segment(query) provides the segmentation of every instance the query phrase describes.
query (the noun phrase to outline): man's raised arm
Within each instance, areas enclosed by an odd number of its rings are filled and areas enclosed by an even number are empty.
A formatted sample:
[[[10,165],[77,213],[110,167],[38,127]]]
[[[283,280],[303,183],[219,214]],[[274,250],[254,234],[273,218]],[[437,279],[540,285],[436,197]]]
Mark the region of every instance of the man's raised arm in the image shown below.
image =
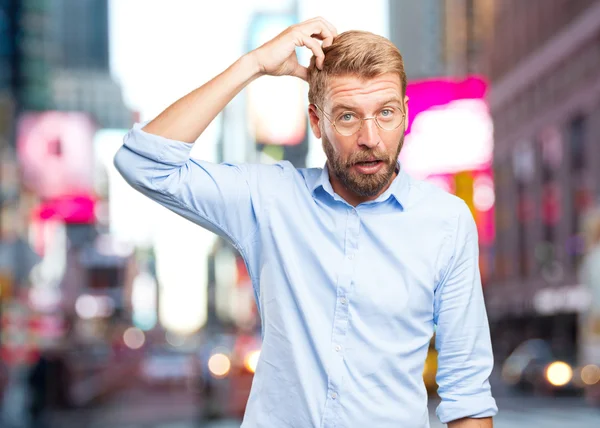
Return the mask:
[[[218,164],[189,158],[192,145],[223,108],[249,83],[262,75],[290,75],[306,79],[307,69],[298,63],[295,50],[298,46],[305,46],[311,49],[320,68],[325,57],[319,40],[323,40],[324,47],[331,44],[336,34],[335,28],[320,17],[290,27],[269,42],[242,57],[223,72],[207,83],[175,102],[153,120],[143,127],[137,125],[126,135],[123,145],[114,158],[115,166],[128,183],[145,195],[173,211],[229,240],[241,251],[257,230],[262,204],[269,191],[268,183],[278,182],[281,167],[273,166]]]
[[[296,47],[304,46],[310,49],[317,60],[317,67],[321,69],[324,58],[323,50],[317,39],[323,40],[323,47],[329,46],[337,34],[335,28],[322,18],[315,18],[290,27],[272,40],[242,57],[222,73],[201,87],[193,91],[170,106],[144,128],[146,132],[175,140],[194,143],[212,121],[237,94],[252,81],[262,75],[291,75],[307,80],[306,68],[299,64],[295,52]]]

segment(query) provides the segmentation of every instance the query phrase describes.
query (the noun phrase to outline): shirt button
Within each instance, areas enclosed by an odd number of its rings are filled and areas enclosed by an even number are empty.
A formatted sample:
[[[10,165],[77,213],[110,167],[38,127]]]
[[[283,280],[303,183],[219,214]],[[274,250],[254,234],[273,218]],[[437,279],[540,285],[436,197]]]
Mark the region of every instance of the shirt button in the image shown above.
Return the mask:
[[[347,303],[347,299],[344,297],[343,296],[340,300],[342,304],[342,305],[346,305]]]
[[[338,399],[337,398],[337,393],[333,392],[331,395],[331,398],[334,400]]]
[[[336,345],[335,348],[336,352],[340,352],[342,348],[340,345]]]
[[[353,254],[348,254],[347,258],[350,260],[353,260],[354,256]]]

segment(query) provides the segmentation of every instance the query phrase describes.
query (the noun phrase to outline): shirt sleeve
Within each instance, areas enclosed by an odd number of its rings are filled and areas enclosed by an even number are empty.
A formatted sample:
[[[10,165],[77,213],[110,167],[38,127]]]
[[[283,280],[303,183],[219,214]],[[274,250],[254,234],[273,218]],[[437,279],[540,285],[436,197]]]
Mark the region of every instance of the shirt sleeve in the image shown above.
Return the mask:
[[[453,244],[453,251],[444,276],[435,291],[434,320],[437,327],[435,343],[438,354],[438,370],[437,375],[438,391],[441,401],[436,413],[442,424],[466,417],[476,418],[493,417],[497,412],[496,402],[491,394],[489,378],[494,365],[488,320],[483,296],[479,266],[479,253],[477,229],[473,218],[466,204],[462,203]]]
[[[117,169],[127,182],[140,192],[174,212],[207,229],[224,237],[240,250],[255,233],[258,227],[258,214],[260,210],[260,194],[257,194],[259,165],[250,165],[218,164],[189,158],[193,144],[171,140],[145,132],[141,129],[144,125],[138,124],[124,137],[124,143],[115,156],[114,163]]]

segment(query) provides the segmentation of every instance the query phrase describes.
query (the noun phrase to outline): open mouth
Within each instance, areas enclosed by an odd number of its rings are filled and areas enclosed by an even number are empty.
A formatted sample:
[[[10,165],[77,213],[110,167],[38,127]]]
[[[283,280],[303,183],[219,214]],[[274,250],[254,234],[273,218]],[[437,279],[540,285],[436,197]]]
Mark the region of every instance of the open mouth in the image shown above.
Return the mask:
[[[363,174],[374,174],[378,172],[383,166],[384,162],[380,160],[375,160],[371,161],[364,161],[358,162],[354,164],[354,168],[359,172]]]
[[[372,161],[367,161],[357,162],[356,165],[365,166],[369,167],[370,166],[375,166],[383,161],[379,160],[374,160]]]

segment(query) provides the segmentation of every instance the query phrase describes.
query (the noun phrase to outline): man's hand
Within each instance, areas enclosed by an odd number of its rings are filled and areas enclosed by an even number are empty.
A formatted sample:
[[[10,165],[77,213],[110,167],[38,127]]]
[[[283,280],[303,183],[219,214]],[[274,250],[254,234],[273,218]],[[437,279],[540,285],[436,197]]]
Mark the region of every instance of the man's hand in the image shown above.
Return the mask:
[[[479,419],[473,418],[465,418],[459,420],[453,421],[448,423],[448,428],[493,428],[492,418],[483,418]]]
[[[321,70],[324,59],[323,48],[330,46],[337,35],[337,31],[334,26],[323,18],[317,17],[292,26],[288,28],[273,39],[248,54],[255,62],[261,74],[277,76],[292,75],[307,81],[307,68],[300,65],[296,55],[295,48],[303,46],[309,48],[316,58],[316,66]]]

